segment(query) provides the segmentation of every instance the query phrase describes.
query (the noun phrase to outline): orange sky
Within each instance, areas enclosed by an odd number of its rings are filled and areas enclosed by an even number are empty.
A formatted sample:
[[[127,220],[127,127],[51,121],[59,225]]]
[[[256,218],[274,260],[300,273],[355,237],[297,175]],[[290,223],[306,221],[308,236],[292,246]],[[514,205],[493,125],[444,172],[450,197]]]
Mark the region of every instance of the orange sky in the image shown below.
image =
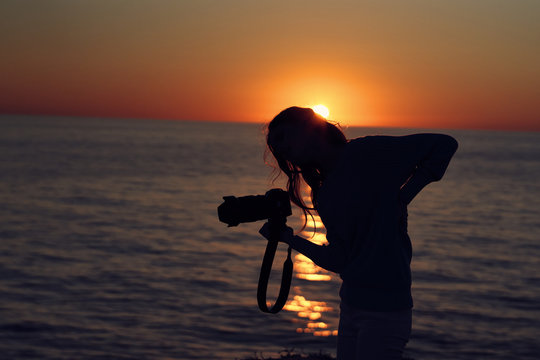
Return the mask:
[[[131,117],[264,122],[289,105],[307,106],[323,103],[331,110],[330,118],[347,125],[443,128],[474,128],[540,131],[540,1],[476,0],[342,1],[250,1],[109,0],[75,1],[39,0],[17,1],[0,1],[0,114],[41,114]]]

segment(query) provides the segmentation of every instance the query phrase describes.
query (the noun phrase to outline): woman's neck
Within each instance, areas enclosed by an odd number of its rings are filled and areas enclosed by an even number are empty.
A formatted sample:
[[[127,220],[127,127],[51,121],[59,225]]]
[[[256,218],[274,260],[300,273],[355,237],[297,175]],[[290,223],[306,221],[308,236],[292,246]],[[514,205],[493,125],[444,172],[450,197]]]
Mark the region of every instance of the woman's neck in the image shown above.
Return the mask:
[[[325,177],[331,172],[332,172],[342,154],[345,144],[334,144],[336,145],[329,144],[325,149],[321,149],[321,154],[319,158],[320,160],[318,165],[320,173]]]

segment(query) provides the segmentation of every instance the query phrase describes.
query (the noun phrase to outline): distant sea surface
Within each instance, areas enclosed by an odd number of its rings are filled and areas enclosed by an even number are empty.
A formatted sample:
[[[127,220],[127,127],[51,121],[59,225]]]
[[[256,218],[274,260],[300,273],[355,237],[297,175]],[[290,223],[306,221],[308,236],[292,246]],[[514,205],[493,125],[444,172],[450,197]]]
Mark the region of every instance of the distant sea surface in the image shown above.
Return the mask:
[[[218,221],[216,209],[225,195],[263,195],[269,188],[285,186],[282,177],[272,184],[271,168],[263,162],[264,140],[262,125],[247,124],[77,118],[2,116],[0,120],[0,359],[232,359],[255,355],[274,356],[282,350],[335,353],[339,303],[339,277],[314,266],[310,261],[294,252],[295,273],[287,307],[277,315],[261,314],[256,305],[256,288],[265,242],[258,233],[262,221],[229,228]],[[540,359],[540,133],[440,130],[455,137],[461,145],[442,181],[429,185],[409,206],[409,226],[413,247],[413,333],[405,354],[416,359]],[[345,128],[348,138],[374,134],[400,135],[431,130],[358,128]],[[279,249],[268,300],[276,295],[285,248]],[[320,243],[325,242],[320,223],[315,232],[310,225],[303,234]],[[303,220],[297,210],[287,222],[298,230]]]

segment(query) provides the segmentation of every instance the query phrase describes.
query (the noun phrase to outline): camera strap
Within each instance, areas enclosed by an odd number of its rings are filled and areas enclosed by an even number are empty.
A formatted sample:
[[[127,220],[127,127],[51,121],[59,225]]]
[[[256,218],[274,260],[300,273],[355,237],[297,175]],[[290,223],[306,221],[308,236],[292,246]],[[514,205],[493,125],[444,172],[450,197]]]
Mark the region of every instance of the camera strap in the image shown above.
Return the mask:
[[[274,305],[269,309],[266,300],[268,283],[274,258],[278,245],[280,227],[284,226],[285,222],[283,219],[281,222],[270,219],[270,239],[267,244],[261,268],[258,285],[257,298],[259,308],[262,312],[275,314],[283,308],[287,300],[292,279],[293,265],[291,258],[291,249],[289,245],[288,249],[288,254],[283,266],[283,270],[279,294]]]

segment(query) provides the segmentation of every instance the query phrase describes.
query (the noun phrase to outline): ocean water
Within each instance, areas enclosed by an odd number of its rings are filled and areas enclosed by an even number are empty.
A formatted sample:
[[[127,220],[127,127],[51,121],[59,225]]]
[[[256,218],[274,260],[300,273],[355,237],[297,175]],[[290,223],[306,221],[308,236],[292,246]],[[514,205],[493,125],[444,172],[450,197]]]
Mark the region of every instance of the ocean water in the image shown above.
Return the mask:
[[[257,233],[262,221],[229,228],[218,221],[216,210],[224,195],[262,194],[272,187],[283,187],[283,178],[272,183],[271,168],[263,163],[264,141],[261,125],[140,120],[1,116],[0,121],[0,359],[233,359],[260,354],[271,357],[284,349],[335,354],[340,278],[313,265],[309,260],[295,253],[295,274],[287,307],[277,315],[262,314],[257,308],[255,293],[265,242]],[[409,228],[413,246],[413,332],[405,354],[416,359],[539,359],[540,349],[540,133],[438,130],[453,135],[461,144],[443,180],[429,185],[409,206]],[[346,128],[349,137],[373,134],[405,134],[430,130],[405,129]],[[277,294],[284,248],[279,249],[269,295]],[[315,235],[311,226],[303,233],[317,243],[326,241],[319,223]],[[303,222],[297,210],[288,220],[295,229]]]

